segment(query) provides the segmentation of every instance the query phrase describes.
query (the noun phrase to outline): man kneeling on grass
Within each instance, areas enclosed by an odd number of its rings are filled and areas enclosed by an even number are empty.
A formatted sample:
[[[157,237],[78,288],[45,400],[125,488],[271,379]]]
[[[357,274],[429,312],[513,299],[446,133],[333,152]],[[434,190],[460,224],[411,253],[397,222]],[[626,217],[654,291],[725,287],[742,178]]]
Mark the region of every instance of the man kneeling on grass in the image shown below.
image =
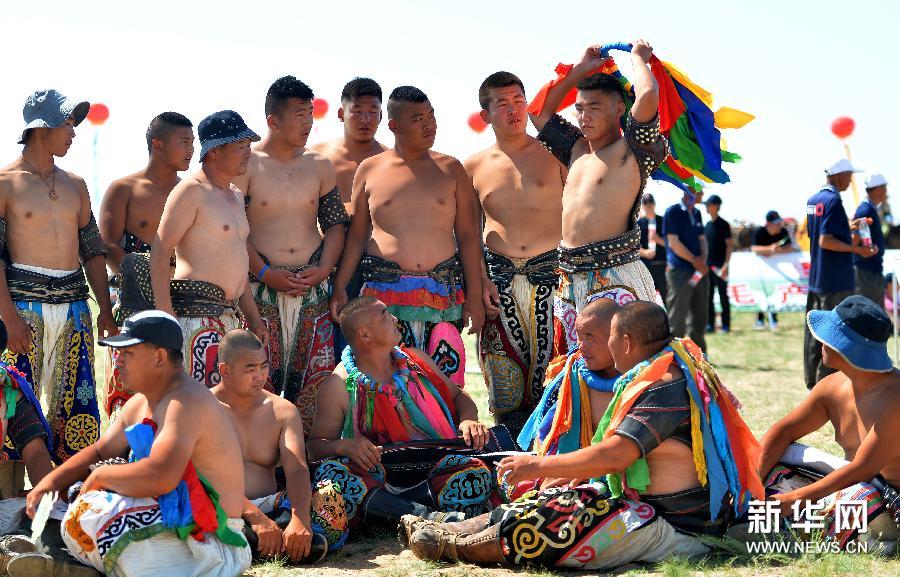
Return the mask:
[[[106,574],[134,576],[200,577],[236,577],[251,566],[251,553],[243,534],[244,481],[240,445],[228,414],[206,387],[185,374],[182,358],[182,330],[177,320],[164,312],[149,310],[127,318],[119,335],[102,340],[99,344],[120,348],[115,364],[125,386],[137,393],[123,405],[120,415],[96,443],[89,446],[44,477],[27,496],[27,513],[33,517],[44,495],[54,492],[65,493],[76,482],[85,480],[78,496],[72,500],[63,521],[62,537],[70,553],[82,563]],[[16,556],[9,564],[10,576],[57,575],[81,576],[96,573],[86,567],[38,554]],[[130,450],[129,463],[119,457]]]
[[[298,408],[289,401],[265,390],[268,373],[268,359],[262,344],[252,332],[236,328],[226,334],[219,346],[218,357],[221,383],[211,390],[226,409],[235,428],[242,451],[246,498],[242,515],[248,526],[244,532],[254,550],[254,557],[286,556],[294,563],[319,561],[327,552],[327,542],[322,533],[313,534],[310,479],[303,436],[303,422]],[[279,490],[276,480],[276,467],[279,463],[284,470],[286,490]]]
[[[824,537],[847,548],[848,543],[880,539],[878,546],[885,553],[895,552],[900,538],[900,474],[900,419],[900,374],[887,354],[887,342],[893,332],[893,326],[883,308],[862,296],[853,294],[831,311],[809,311],[807,321],[811,334],[821,343],[824,366],[838,371],[820,380],[801,404],[769,429],[763,439],[759,470],[771,497],[781,503],[782,515],[800,521],[811,521],[810,512],[824,519]],[[845,461],[811,448],[792,443],[831,422],[835,430],[835,439],[844,451]],[[867,531],[860,531],[861,526],[842,527],[836,516],[851,514],[845,509],[847,501],[864,501]]]
[[[538,477],[572,478],[570,485],[546,489],[495,509],[492,513],[457,523],[437,523],[405,515],[401,537],[418,557],[434,560],[457,559],[476,563],[608,569],[634,562],[657,562],[669,557],[695,557],[711,551],[697,535],[721,535],[733,520],[747,509],[751,494],[760,498],[763,489],[754,468],[760,447],[737,412],[736,403],[692,340],[672,338],[665,310],[651,302],[636,301],[624,305],[612,319],[609,347],[621,376],[615,385],[615,394],[595,433],[592,445],[570,453],[543,457],[529,456],[506,457],[498,468],[509,484]]]

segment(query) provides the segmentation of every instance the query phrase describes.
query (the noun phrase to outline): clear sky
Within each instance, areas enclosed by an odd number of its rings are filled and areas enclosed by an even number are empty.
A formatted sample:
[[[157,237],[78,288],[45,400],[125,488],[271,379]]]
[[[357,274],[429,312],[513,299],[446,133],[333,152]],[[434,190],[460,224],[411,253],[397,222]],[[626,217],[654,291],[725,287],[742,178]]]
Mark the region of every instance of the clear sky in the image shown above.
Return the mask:
[[[493,142],[490,129],[477,136],[466,124],[467,115],[477,110],[477,87],[485,76],[501,68],[520,74],[530,97],[551,75],[556,62],[576,60],[588,44],[647,38],[660,58],[674,62],[716,97],[715,107],[726,105],[752,112],[758,119],[739,131],[724,131],[729,148],[745,157],[741,165],[727,165],[734,182],[708,189],[724,198],[722,213],[726,218],[760,221],[772,207],[786,216],[802,217],[805,200],[823,180],[823,168],[843,155],[841,143],[829,133],[831,120],[844,114],[857,120],[856,132],[850,140],[854,162],[900,181],[895,140],[900,123],[889,104],[900,92],[894,45],[900,22],[900,3],[887,1],[705,2],[700,0],[623,2],[517,2],[397,0],[326,2],[229,1],[209,2],[158,0],[154,2],[4,2],[0,30],[5,72],[0,102],[0,163],[12,161],[21,149],[15,144],[22,125],[21,108],[26,96],[37,88],[54,87],[70,95],[109,105],[111,119],[99,129],[96,171],[92,144],[95,129],[85,121],[70,152],[59,164],[85,177],[94,195],[100,195],[112,179],[138,170],[146,161],[145,127],[152,117],[165,110],[181,111],[196,123],[210,112],[226,108],[237,110],[258,133],[265,129],[262,101],[273,79],[289,73],[301,78],[332,105],[327,118],[318,122],[309,144],[339,136],[341,127],[334,113],[342,85],[354,76],[372,76],[387,93],[398,84],[414,84],[429,94],[439,119],[436,149],[463,158]],[[670,185],[649,184],[661,206],[679,197]],[[377,136],[388,145],[394,141],[384,122]]]

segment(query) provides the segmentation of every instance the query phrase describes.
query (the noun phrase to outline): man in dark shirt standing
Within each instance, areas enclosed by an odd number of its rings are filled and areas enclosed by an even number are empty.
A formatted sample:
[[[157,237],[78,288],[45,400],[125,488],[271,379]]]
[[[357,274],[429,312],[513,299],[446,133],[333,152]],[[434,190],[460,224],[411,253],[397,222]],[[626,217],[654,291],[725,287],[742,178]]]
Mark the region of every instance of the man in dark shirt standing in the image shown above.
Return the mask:
[[[866,218],[870,232],[872,246],[877,247],[877,253],[869,257],[854,255],[853,260],[855,270],[856,292],[872,300],[880,307],[884,307],[884,295],[885,283],[883,275],[883,252],[886,248],[878,208],[887,198],[887,181],[882,174],[871,174],[866,180],[867,199],[861,202],[854,215],[854,219]],[[853,245],[859,245],[863,243],[858,231],[853,234]]]
[[[668,269],[666,273],[668,289],[667,307],[673,336],[682,337],[686,334],[706,352],[705,331],[707,322],[709,282],[708,278],[707,247],[700,211],[694,205],[702,201],[702,191],[693,195],[685,191],[682,201],[667,208],[663,221],[666,243]]]
[[[778,212],[771,209],[766,215],[766,224],[755,230],[751,249],[759,257],[767,257],[782,253],[795,251],[794,246]],[[757,330],[763,330],[765,326],[765,316],[764,312],[759,312],[756,324]],[[771,330],[777,331],[777,314],[772,312],[770,316],[771,320]]]
[[[714,293],[718,291],[721,308],[721,331],[727,334],[730,330],[730,305],[727,292],[728,282],[729,264],[733,248],[733,242],[731,228],[728,222],[718,216],[722,201],[718,195],[711,195],[706,202],[706,208],[711,220],[705,226],[704,232],[708,248],[707,264],[710,270],[709,278],[710,286],[709,290],[707,332],[712,332],[715,327]]]
[[[642,197],[641,201],[643,216],[637,221],[640,229],[640,255],[642,261],[648,269],[664,304],[667,298],[666,268],[666,252],[663,225],[663,218],[655,213],[655,200],[652,194],[646,192]]]
[[[810,260],[809,291],[806,310],[830,310],[854,292],[855,287],[852,254],[869,257],[878,253],[878,247],[853,246],[851,235],[851,225],[839,194],[850,186],[853,172],[859,172],[847,159],[841,159],[826,170],[827,184],[818,192],[809,198],[806,208],[810,243]],[[807,388],[811,390],[817,382],[834,371],[822,364],[821,346],[811,333],[809,327],[805,325],[804,342],[804,374]],[[853,221],[854,228],[859,221]]]

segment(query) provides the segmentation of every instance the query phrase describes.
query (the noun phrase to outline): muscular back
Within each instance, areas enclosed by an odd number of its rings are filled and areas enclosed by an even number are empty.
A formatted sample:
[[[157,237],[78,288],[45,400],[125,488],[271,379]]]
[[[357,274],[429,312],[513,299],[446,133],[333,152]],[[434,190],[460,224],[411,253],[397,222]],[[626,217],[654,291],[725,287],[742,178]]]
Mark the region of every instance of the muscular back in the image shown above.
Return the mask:
[[[463,170],[455,158],[431,151],[428,158],[410,162],[398,156],[392,149],[364,161],[358,176],[363,179],[372,226],[372,235],[367,247],[368,253],[397,262],[406,271],[428,271],[441,262],[453,256],[456,251],[455,227],[458,178],[453,169]]]
[[[73,270],[79,267],[79,252],[78,229],[87,222],[89,215],[83,213],[90,210],[86,186],[81,178],[57,168],[55,187],[57,200],[50,200],[49,189],[39,177],[26,169],[21,162],[18,161],[0,171],[0,215],[7,220],[7,243],[13,263],[25,264],[60,270]]]
[[[247,173],[244,193],[249,199],[246,213],[250,228],[250,242],[258,252],[268,258],[273,266],[304,266],[322,241],[316,221],[320,194],[329,190],[321,190],[328,184],[324,180],[329,161],[317,152],[304,150],[288,162],[278,160],[256,148],[252,154]],[[242,186],[242,181],[235,179],[235,185]]]
[[[565,178],[565,170],[556,160],[536,139],[528,137],[528,144],[520,151],[503,151],[496,144],[466,160],[466,168],[471,177],[484,214],[484,244],[489,248],[504,255],[517,258],[531,257],[555,249],[561,238],[562,191]]]
[[[594,152],[586,151],[574,160],[569,171],[563,194],[562,227],[562,243],[568,247],[576,247],[614,237],[631,229],[631,212],[640,189],[641,177],[637,163],[625,140],[620,139],[610,145]]]
[[[175,244],[177,262],[174,278],[201,280],[215,284],[223,289],[227,300],[237,299],[243,294],[247,281],[248,257],[246,242],[249,232],[249,228],[240,191],[233,186],[228,189],[217,187],[195,173],[181,182],[173,191],[166,204],[158,233],[163,245],[169,244],[173,238],[178,239]]]

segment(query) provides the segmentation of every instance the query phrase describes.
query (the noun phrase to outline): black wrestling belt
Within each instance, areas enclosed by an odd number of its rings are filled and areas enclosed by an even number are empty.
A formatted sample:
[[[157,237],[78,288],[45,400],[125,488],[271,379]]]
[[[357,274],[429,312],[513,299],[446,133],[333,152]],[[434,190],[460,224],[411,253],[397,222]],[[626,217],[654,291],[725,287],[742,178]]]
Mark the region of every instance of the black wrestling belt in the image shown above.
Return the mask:
[[[451,287],[462,284],[463,277],[461,265],[457,255],[442,262],[429,271],[404,271],[397,263],[380,257],[369,255],[363,255],[358,269],[362,278],[363,282],[398,282],[402,276],[416,276],[429,277],[438,282]],[[454,294],[451,290],[451,300]]]
[[[529,258],[519,266],[513,259],[485,248],[484,253],[488,277],[494,282],[509,285],[515,275],[525,275],[532,285],[549,285],[555,288],[558,284],[559,276],[557,271],[558,267],[558,251],[554,250]]]
[[[613,238],[573,248],[565,247],[561,245],[558,250],[559,256],[559,269],[566,273],[588,272],[594,270],[611,268],[640,260],[640,227],[634,226],[631,230]]]
[[[483,449],[477,450],[468,446],[463,438],[412,441],[382,445],[381,464],[385,467],[388,484],[403,487],[409,487],[425,481],[429,471],[444,457],[454,455],[477,457],[492,467],[497,462],[508,454],[521,452],[505,425],[496,425],[488,429],[489,437]]]
[[[89,299],[89,291],[83,271],[80,267],[77,271],[62,277],[53,277],[40,273],[11,266],[6,268],[6,274],[8,290],[13,301],[40,302],[48,304],[65,304]]]
[[[238,311],[237,301],[226,301],[223,289],[209,282],[189,279],[172,279],[170,283],[170,291],[173,309],[178,317],[220,317],[227,307]],[[117,323],[134,313],[155,308],[155,304],[151,282],[149,253],[131,253],[124,256],[120,269],[119,279],[120,289],[117,310]]]
[[[663,495],[641,495],[640,500],[650,505],[679,532],[697,535],[722,535],[733,522],[733,509],[729,494],[724,495],[718,519],[710,520],[710,492],[708,487],[698,487],[675,493]]]
[[[172,279],[170,283],[170,291],[173,309],[178,317],[221,317],[227,308],[231,309],[239,315],[237,301],[226,301],[223,289],[210,282],[188,279]]]

